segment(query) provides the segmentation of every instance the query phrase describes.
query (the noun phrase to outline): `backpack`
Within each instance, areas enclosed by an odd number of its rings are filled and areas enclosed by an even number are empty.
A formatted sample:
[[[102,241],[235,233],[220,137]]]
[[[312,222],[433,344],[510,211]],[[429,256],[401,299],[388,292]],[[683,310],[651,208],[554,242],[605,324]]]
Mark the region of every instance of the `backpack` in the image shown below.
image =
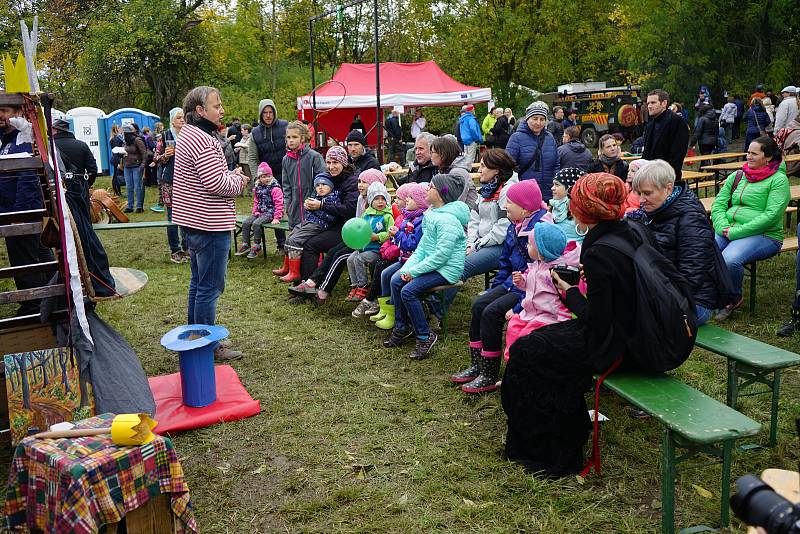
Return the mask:
[[[631,221],[629,225],[635,241],[640,242],[636,247],[618,235],[606,234],[596,241],[631,258],[634,264],[636,292],[636,329],[629,343],[629,354],[639,369],[649,372],[665,372],[679,367],[689,356],[694,346],[697,331],[695,307],[689,284],[670,261],[653,246],[654,241],[646,228],[639,223]]]

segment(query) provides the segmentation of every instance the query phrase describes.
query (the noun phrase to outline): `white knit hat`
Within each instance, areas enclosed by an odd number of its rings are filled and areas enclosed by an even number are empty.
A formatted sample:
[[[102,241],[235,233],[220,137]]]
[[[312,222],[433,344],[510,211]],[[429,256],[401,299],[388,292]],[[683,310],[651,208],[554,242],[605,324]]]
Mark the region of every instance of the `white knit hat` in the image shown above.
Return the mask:
[[[547,118],[549,111],[549,107],[545,102],[541,101],[535,101],[526,108],[526,112],[524,120],[537,115]]]

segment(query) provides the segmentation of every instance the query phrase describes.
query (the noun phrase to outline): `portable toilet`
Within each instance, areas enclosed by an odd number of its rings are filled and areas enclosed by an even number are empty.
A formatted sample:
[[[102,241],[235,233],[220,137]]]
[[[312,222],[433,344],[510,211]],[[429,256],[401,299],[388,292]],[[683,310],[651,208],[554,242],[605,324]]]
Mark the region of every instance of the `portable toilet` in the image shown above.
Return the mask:
[[[51,109],[51,113],[52,119],[53,121],[61,119],[66,120],[66,114],[58,109],[53,108]]]
[[[109,167],[108,158],[106,151],[100,148],[108,145],[107,138],[104,134],[103,128],[101,128],[100,120],[105,117],[105,113],[100,109],[92,107],[78,107],[70,110],[66,113],[66,120],[71,123],[71,129],[77,139],[86,142],[90,149],[98,166],[103,172],[107,172]]]
[[[111,148],[108,142],[112,126],[115,124],[120,127],[128,124],[135,123],[141,129],[148,126],[153,132],[155,129],[155,123],[160,121],[160,117],[152,113],[135,108],[122,108],[109,113],[106,117],[102,119],[102,129],[106,139],[104,150],[106,166],[111,157]]]

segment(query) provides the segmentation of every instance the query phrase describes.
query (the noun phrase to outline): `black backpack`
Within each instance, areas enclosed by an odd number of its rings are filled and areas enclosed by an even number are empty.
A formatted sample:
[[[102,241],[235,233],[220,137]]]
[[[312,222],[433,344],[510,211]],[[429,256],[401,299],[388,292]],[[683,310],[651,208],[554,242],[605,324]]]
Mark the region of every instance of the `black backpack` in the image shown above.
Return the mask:
[[[679,367],[689,356],[694,346],[697,331],[694,300],[688,283],[671,262],[654,246],[655,242],[647,229],[640,223],[629,221],[629,226],[638,246],[634,246],[618,235],[606,234],[595,242],[610,247],[631,258],[634,264],[636,295],[636,330],[629,343],[629,355],[640,370],[651,372],[665,372]]]

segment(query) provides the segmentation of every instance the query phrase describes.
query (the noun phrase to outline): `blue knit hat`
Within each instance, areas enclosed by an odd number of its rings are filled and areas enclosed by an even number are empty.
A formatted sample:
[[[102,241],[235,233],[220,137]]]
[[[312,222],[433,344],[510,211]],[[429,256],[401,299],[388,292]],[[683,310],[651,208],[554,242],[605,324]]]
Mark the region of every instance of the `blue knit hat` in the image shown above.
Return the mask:
[[[315,178],[313,183],[314,187],[320,184],[328,185],[332,189],[336,188],[334,184],[330,179],[330,178],[322,173]]]
[[[536,247],[545,262],[551,262],[562,256],[567,244],[567,238],[563,231],[559,226],[549,223],[542,222],[535,224],[533,230],[533,235]]]

